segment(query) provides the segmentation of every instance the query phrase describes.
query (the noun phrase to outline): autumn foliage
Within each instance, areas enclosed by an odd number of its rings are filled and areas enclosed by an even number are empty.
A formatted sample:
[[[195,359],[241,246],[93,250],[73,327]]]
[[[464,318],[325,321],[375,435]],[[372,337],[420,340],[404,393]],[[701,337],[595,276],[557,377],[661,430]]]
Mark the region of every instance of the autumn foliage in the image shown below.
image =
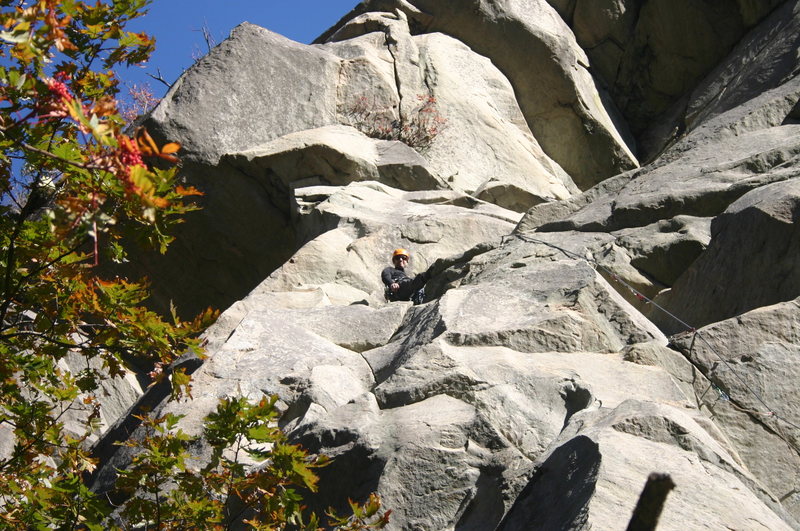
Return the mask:
[[[228,528],[241,516],[257,528],[317,527],[317,519],[304,515],[304,508],[292,485],[315,490],[314,469],[325,460],[289,443],[275,425],[274,399],[265,398],[255,405],[245,400],[224,400],[208,420],[206,438],[214,450],[212,460],[196,471],[185,448],[193,441],[176,427],[180,417],[140,415],[146,436],[124,443],[137,449],[133,465],[121,474],[116,490],[125,494],[125,504],[116,507],[90,490],[85,480],[98,464],[89,450],[100,429],[100,384],[127,371],[132,362],[149,365],[152,384],[169,381],[175,398],[187,395],[191,382],[185,372],[164,370],[184,352],[202,354],[199,333],[217,317],[211,309],[191,321],[158,315],[143,306],[149,296],[147,284],[101,273],[126,260],[126,241],[144,241],[164,253],[172,240],[169,229],[195,207],[190,199],[201,191],[177,184],[178,143],[157,144],[144,129],[128,131],[118,103],[119,81],[114,68],[146,61],[155,46],[152,37],[124,30],[129,21],[144,14],[150,0],[21,0],[0,3],[0,292],[0,529],[103,529],[115,527],[145,529]],[[357,516],[337,520],[338,524],[353,529],[384,526],[389,514],[379,512],[380,503],[370,499]],[[247,469],[238,460],[239,453],[266,463],[256,471]],[[235,497],[240,514],[229,510]]]

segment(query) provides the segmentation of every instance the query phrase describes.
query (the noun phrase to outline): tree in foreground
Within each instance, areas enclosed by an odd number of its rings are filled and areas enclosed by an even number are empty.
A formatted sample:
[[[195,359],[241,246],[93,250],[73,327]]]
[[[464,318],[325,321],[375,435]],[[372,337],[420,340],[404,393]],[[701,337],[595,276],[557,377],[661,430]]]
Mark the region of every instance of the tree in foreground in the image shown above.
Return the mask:
[[[128,21],[145,14],[149,0],[109,0],[90,3],[76,0],[22,0],[0,2],[0,326],[0,527],[59,529],[124,527],[137,529],[224,528],[246,518],[254,528],[318,527],[317,518],[306,514],[295,488],[316,489],[315,467],[325,465],[325,460],[289,443],[277,427],[273,398],[254,404],[242,399],[225,400],[207,420],[205,437],[213,449],[212,460],[196,471],[185,448],[192,439],[175,427],[178,417],[142,417],[147,435],[133,444],[138,452],[130,469],[121,473],[117,489],[128,494],[124,506],[115,507],[89,490],[85,481],[96,465],[87,448],[99,429],[100,407],[96,395],[103,380],[121,375],[132,362],[149,364],[154,385],[169,377],[174,399],[190,392],[190,378],[179,369],[170,375],[163,369],[188,350],[203,355],[198,335],[216,316],[210,309],[191,321],[166,319],[146,308],[147,284],[101,273],[126,260],[126,242],[144,242],[163,253],[171,241],[168,230],[194,208],[190,199],[200,191],[180,185],[177,178],[178,143],[156,144],[144,129],[129,133],[118,109],[116,67],[144,62],[155,47],[152,37],[124,30]],[[374,496],[363,505],[353,504],[353,517],[332,516],[331,524],[353,529],[384,526],[389,519]],[[245,468],[239,456],[246,454],[264,465]]]

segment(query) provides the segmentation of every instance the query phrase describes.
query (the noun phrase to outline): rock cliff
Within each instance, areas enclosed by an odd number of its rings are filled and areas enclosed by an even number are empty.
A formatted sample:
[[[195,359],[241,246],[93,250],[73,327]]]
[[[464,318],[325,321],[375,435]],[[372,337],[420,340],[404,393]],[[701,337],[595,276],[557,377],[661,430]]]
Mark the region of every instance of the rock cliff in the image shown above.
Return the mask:
[[[187,314],[211,304],[225,311],[207,334],[209,358],[194,372],[194,400],[175,404],[144,396],[158,411],[181,412],[183,430],[200,434],[203,418],[224,396],[278,394],[283,414],[280,424],[296,442],[335,457],[311,506],[322,508],[377,491],[393,512],[392,529],[623,529],[650,472],[669,473],[676,486],[666,501],[658,529],[800,529],[800,226],[800,1],[482,0],[365,0],[311,45],[302,45],[246,22],[183,75],[145,123],[155,137],[182,142],[185,180],[206,192],[165,258],[142,255],[134,266],[151,274],[159,306],[172,300]],[[411,249],[411,270],[431,272],[424,304],[385,301],[379,274],[395,246]],[[104,460],[94,488],[101,490],[130,456],[108,444],[118,428],[99,443]]]

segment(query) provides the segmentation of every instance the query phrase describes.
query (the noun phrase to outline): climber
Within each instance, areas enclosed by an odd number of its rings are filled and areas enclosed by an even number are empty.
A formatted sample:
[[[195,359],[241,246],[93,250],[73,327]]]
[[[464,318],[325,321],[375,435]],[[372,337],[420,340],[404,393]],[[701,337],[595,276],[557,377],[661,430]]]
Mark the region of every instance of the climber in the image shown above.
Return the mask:
[[[399,248],[394,251],[392,255],[393,266],[386,267],[382,272],[381,278],[386,287],[385,294],[387,300],[392,301],[411,301],[415,304],[420,304],[424,298],[424,285],[430,277],[429,272],[424,272],[412,278],[408,277],[405,272],[405,268],[408,264],[411,255],[405,249]]]

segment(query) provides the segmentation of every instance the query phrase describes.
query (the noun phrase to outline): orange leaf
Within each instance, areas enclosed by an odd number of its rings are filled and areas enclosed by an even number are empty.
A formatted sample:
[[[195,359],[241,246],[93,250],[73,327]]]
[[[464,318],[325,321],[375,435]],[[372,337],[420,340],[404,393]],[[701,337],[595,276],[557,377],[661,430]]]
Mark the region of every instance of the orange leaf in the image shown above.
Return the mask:
[[[158,208],[162,208],[162,209],[167,207],[170,206],[170,202],[167,200],[163,198],[157,196],[153,196],[153,197],[148,198],[150,203],[154,206]]]
[[[181,146],[180,144],[175,142],[171,142],[162,146],[161,151],[162,154],[169,154],[176,153],[179,149],[180,151]]]
[[[187,188],[179,185],[177,186],[175,191],[180,195],[183,196],[196,195],[200,196],[205,195],[200,191],[195,188],[196,187],[191,186]]]
[[[141,152],[146,155],[154,156],[159,154],[159,149],[150,135],[142,126],[136,130],[135,137],[136,141]]]

